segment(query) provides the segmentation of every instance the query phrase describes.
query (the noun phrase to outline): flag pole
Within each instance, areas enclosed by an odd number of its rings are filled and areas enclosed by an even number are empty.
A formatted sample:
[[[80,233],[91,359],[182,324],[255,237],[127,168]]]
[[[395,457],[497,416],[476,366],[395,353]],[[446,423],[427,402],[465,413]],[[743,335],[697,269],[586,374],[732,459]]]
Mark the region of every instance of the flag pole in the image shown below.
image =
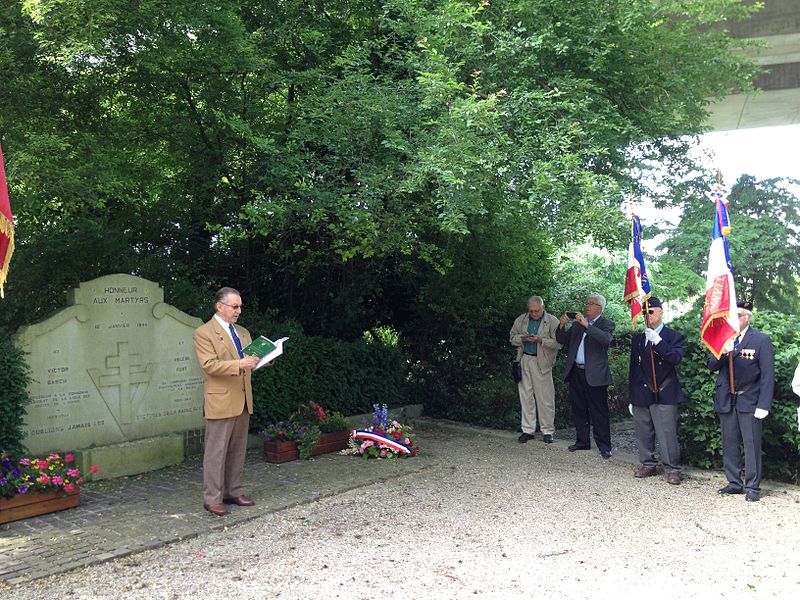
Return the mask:
[[[653,343],[649,343],[651,369],[653,392],[656,402],[658,402],[658,391],[656,371],[655,367]],[[645,298],[643,310],[644,308],[645,323],[648,328],[650,328],[649,299]]]
[[[735,400],[735,383],[734,378],[733,355],[733,349],[728,354],[729,389],[730,395],[731,395],[732,405]],[[717,192],[719,195],[722,191],[722,176],[721,171],[718,167],[716,176],[717,186]]]
[[[652,382],[653,388],[653,393],[657,403],[658,400],[658,392],[657,379],[655,365],[653,344],[649,343]],[[643,310],[646,328],[650,328],[649,298],[645,297],[644,301]]]

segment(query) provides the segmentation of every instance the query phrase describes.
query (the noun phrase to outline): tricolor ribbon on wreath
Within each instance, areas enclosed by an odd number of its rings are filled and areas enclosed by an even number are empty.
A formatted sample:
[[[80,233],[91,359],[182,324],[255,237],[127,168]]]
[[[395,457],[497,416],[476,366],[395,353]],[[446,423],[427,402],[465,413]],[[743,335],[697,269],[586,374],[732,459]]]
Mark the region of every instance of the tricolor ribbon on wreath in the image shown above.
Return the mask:
[[[411,450],[404,444],[392,438],[382,434],[364,430],[354,430],[351,434],[352,439],[359,439],[370,440],[379,445],[404,454],[411,454]]]

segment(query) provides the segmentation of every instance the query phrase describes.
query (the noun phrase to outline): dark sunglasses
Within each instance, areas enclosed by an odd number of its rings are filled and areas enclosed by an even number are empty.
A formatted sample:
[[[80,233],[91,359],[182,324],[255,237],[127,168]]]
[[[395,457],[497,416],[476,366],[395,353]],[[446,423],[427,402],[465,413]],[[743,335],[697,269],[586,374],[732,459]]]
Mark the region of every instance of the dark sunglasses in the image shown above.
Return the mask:
[[[652,308],[647,310],[648,314],[654,314],[656,309]]]

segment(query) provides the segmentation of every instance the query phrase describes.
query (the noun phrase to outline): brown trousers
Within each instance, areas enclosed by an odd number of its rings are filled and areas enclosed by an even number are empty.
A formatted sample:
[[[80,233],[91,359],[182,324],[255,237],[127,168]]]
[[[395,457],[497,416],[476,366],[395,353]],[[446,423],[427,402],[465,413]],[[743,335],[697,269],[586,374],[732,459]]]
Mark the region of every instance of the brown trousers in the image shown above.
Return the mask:
[[[246,454],[250,416],[245,407],[239,416],[221,419],[207,419],[206,425],[203,464],[203,504],[208,505],[222,503],[223,499],[242,496],[241,479]]]

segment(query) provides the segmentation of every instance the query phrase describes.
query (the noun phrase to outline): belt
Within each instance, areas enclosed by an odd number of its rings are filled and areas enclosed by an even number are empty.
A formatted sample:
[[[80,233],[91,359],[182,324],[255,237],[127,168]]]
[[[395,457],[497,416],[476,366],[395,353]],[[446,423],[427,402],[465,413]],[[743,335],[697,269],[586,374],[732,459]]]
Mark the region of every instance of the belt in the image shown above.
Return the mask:
[[[537,356],[537,354],[531,353],[523,352],[524,355],[531,356]]]
[[[575,367],[579,368],[580,369],[585,369],[585,365],[583,364],[575,363]]]

